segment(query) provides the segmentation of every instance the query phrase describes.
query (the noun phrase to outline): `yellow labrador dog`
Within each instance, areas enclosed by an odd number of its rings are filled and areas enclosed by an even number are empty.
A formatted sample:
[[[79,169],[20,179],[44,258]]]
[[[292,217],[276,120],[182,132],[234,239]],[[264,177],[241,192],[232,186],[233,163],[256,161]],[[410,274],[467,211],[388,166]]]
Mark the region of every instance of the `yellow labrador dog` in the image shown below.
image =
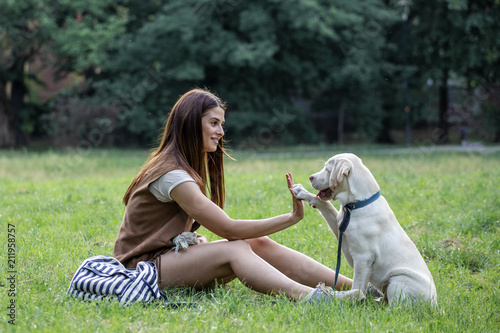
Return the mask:
[[[380,187],[368,168],[364,166],[360,158],[353,154],[338,154],[329,159],[322,170],[310,176],[311,186],[320,192],[316,195],[311,194],[299,184],[294,185],[293,190],[297,197],[309,203],[312,207],[317,208],[337,238],[339,237],[339,228],[345,217],[350,214],[350,220],[344,234],[342,250],[347,261],[354,271],[352,288],[366,291],[369,282],[376,288],[383,291],[390,305],[405,300],[422,300],[437,305],[437,295],[435,285],[431,274],[419,251],[400,225],[384,197],[379,194]],[[338,200],[342,208],[339,213],[329,200]]]

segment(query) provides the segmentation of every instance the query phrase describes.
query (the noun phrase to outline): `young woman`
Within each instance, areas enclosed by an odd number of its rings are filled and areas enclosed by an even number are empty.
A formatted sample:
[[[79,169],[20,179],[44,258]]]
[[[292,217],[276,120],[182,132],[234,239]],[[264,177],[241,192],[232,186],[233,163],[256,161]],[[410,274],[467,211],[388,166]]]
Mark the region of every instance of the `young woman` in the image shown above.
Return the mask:
[[[329,288],[313,288],[321,282],[333,284],[335,272],[301,253],[280,245],[266,236],[292,226],[303,218],[305,205],[292,194],[293,210],[289,213],[261,220],[234,220],[223,211],[225,192],[223,158],[227,155],[223,147],[225,105],[218,97],[206,90],[194,89],[181,96],[170,112],[159,147],[152,153],[127,190],[123,199],[126,209],[112,254],[128,268],[134,268],[139,261],[154,261],[158,267],[160,289],[169,286],[185,286],[200,289],[226,283],[236,278],[252,289],[262,293],[271,294],[283,293],[293,300],[310,299],[326,299],[358,296],[357,291],[336,292]],[[205,237],[192,233],[201,225],[226,240],[207,242]],[[340,275],[336,289],[349,289],[353,281]],[[178,251],[181,239],[194,245]],[[293,185],[291,173],[286,175],[289,190]]]

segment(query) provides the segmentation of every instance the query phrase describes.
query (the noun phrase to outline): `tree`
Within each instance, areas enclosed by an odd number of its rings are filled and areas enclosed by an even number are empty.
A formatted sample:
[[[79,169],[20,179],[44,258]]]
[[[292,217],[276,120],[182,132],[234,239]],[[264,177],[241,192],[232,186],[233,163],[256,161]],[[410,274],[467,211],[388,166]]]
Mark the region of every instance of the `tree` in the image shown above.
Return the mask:
[[[35,57],[40,57],[49,65],[57,69],[60,75],[64,75],[70,72],[80,72],[87,75],[104,62],[110,45],[116,34],[121,34],[120,27],[125,21],[118,11],[121,9],[110,0],[95,2],[62,0],[52,1],[27,0],[25,1],[1,1],[0,6],[2,17],[0,24],[0,41],[2,45],[0,56],[0,119],[7,119],[0,128],[0,147],[12,147],[26,144],[20,121],[25,104],[25,97],[28,92],[28,82],[44,85],[34,74],[26,72],[26,66],[33,61]],[[8,83],[11,88],[9,97],[5,89]],[[58,62],[53,63],[53,56],[57,57]]]
[[[338,32],[339,38],[333,49],[333,56],[328,57],[330,61],[329,68],[331,69],[327,78],[322,84],[323,88],[314,101],[313,108],[330,116],[330,122],[338,123],[336,140],[342,144],[346,125],[350,127],[358,136],[369,140],[375,138],[383,129],[384,98],[381,92],[388,86],[384,79],[388,72],[392,72],[393,64],[384,59],[385,50],[388,46],[385,31],[396,19],[395,11],[380,1],[365,1],[359,3],[345,2],[338,2],[338,6],[347,13],[350,20],[341,20],[334,18],[334,30]],[[330,131],[328,141],[333,141],[335,138]],[[331,106],[335,106],[336,110],[332,113]]]
[[[5,121],[0,129],[0,147],[12,147],[25,144],[25,140],[21,132],[19,118],[20,111],[24,104],[24,97],[27,90],[25,80],[24,69],[25,65],[39,50],[40,46],[45,39],[42,29],[39,29],[40,23],[44,18],[37,18],[36,12],[42,8],[41,4],[35,1],[11,2],[2,1],[0,4],[0,11],[2,14],[2,19],[0,22],[0,41],[2,45],[2,50],[0,53],[0,88],[2,91],[0,94],[0,118]],[[11,91],[10,96],[7,96],[6,89],[8,82],[11,87]]]
[[[7,100],[5,85],[5,81],[0,80],[0,147],[13,147],[16,145],[14,128],[12,118]]]
[[[153,130],[160,126],[172,104],[180,94],[195,86],[208,87],[226,99],[230,107],[228,115],[228,137],[241,146],[261,145],[273,141],[291,142],[296,141],[315,140],[316,136],[310,118],[315,115],[336,115],[340,109],[358,120],[351,123],[358,132],[375,132],[380,99],[373,91],[382,79],[380,72],[380,51],[384,44],[384,36],[379,24],[393,18],[380,1],[366,1],[360,6],[344,0],[333,5],[330,1],[252,1],[230,0],[224,1],[176,0],[139,5],[140,1],[131,0],[127,5],[131,12],[121,46],[116,49],[94,85],[95,90],[106,96],[108,103],[121,105],[122,127],[138,141],[149,142],[157,135]],[[313,112],[307,106],[313,106]]]
[[[55,97],[46,106],[49,111],[43,117],[48,130],[58,126],[67,133],[74,133],[74,142],[106,123],[106,133],[112,130],[118,143],[152,143],[177,96],[194,87],[206,87],[219,94],[229,104],[227,136],[238,147],[258,148],[271,143],[315,142],[319,140],[343,142],[350,133],[363,140],[376,139],[390,141],[389,128],[401,125],[404,76],[409,78],[408,92],[413,123],[425,118],[424,109],[430,109],[428,81],[441,83],[440,140],[446,140],[450,109],[447,96],[449,78],[465,83],[470,95],[498,80],[499,1],[438,0],[437,5],[413,2],[408,23],[409,66],[405,64],[402,48],[401,10],[395,1],[368,0],[360,3],[344,0],[333,2],[325,0],[257,0],[250,2],[239,0],[163,0],[151,1],[129,0],[89,2],[82,0],[1,2],[0,41],[2,48],[0,55],[0,146],[22,145],[21,125],[28,117],[29,106],[24,103],[33,84],[44,84],[33,74],[24,70],[34,57],[45,56],[46,63],[56,69],[59,76],[76,72],[83,80],[82,84]],[[494,122],[494,108],[483,114]],[[484,97],[479,102],[486,103],[494,99]]]
[[[449,123],[450,109],[448,92],[450,79],[457,81],[463,80],[471,96],[470,90],[478,87],[480,83],[487,84],[498,79],[500,54],[498,46],[500,42],[500,2],[493,0],[440,0],[430,5],[424,2],[415,2],[411,8],[411,20],[414,24],[410,27],[412,43],[412,61],[418,65],[420,77],[425,80],[429,78],[438,83],[439,91],[438,126],[440,131],[436,133],[435,142],[447,142],[449,137]],[[471,117],[470,101],[463,101],[465,111],[461,110],[459,116],[465,120]]]

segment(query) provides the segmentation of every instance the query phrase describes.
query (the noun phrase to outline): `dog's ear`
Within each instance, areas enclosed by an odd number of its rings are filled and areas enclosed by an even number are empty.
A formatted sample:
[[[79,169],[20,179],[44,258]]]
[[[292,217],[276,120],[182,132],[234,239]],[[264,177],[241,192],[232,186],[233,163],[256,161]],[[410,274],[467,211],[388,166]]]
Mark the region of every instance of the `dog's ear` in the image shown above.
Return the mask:
[[[334,161],[330,175],[329,185],[330,189],[335,190],[341,184],[344,179],[344,177],[348,176],[352,169],[353,169],[353,165],[351,161],[347,159],[337,159]]]

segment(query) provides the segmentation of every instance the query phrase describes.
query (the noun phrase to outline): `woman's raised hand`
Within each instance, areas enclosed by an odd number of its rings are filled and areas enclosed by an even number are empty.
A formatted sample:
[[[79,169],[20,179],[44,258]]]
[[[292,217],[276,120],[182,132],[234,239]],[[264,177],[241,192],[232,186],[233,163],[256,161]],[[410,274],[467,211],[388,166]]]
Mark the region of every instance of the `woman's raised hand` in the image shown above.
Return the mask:
[[[304,204],[302,200],[297,199],[294,192],[293,192],[292,188],[294,184],[293,180],[292,175],[291,173],[287,173],[286,176],[288,187],[292,195],[293,200],[292,211],[292,217],[295,221],[296,222],[300,221],[304,216]]]

